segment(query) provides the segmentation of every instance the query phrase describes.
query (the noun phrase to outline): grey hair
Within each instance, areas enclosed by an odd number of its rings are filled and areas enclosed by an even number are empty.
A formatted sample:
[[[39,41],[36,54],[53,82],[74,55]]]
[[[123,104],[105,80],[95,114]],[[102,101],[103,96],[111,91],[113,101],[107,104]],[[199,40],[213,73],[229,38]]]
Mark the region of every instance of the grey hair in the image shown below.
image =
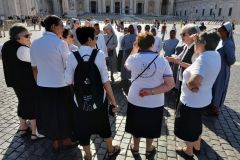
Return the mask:
[[[103,28],[104,29],[111,29],[112,33],[115,34],[114,30],[111,24],[110,23],[106,24]]]
[[[20,38],[19,35],[19,34],[24,32],[28,32],[27,28],[24,26],[20,24],[16,24],[12,26],[9,31],[9,35],[11,40],[18,40]]]
[[[182,29],[182,32],[185,32],[189,34],[190,35],[196,34],[201,32],[200,31],[200,30],[198,26],[194,24],[189,24],[185,25]]]

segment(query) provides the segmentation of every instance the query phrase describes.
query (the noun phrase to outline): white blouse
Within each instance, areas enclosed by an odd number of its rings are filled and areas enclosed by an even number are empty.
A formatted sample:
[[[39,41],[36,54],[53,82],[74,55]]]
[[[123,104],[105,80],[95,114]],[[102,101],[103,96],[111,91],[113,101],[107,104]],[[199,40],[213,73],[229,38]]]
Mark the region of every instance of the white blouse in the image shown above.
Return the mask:
[[[69,51],[68,45],[55,34],[51,32],[45,32],[42,37],[34,41],[33,42],[30,48],[31,65],[34,67],[37,67],[38,71],[37,80],[37,85],[43,87],[58,88],[62,87],[67,86],[64,79],[64,74],[66,65],[66,61],[68,56],[70,52]]]

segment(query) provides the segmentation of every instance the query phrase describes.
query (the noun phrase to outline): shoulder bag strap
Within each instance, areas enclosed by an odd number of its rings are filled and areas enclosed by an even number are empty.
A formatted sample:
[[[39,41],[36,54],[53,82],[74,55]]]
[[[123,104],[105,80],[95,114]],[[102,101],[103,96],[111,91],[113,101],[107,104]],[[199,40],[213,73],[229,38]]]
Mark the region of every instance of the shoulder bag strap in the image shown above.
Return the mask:
[[[148,65],[136,78],[132,81],[132,83],[138,79],[150,66],[158,57],[160,55],[158,54]]]
[[[115,34],[113,34],[106,43],[106,47],[110,41],[114,35]]]

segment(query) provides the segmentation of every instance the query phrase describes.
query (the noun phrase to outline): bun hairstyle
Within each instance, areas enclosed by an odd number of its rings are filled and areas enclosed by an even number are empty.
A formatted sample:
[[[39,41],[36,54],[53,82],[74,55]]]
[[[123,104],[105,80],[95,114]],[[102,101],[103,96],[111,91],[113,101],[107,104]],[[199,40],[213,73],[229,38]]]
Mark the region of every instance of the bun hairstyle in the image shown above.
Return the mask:
[[[54,15],[50,15],[48,16],[43,20],[45,21],[41,21],[42,28],[43,26],[47,32],[48,31],[51,32],[51,29],[52,25],[60,25],[58,24],[62,21],[61,20],[58,16]]]
[[[14,25],[10,28],[9,33],[10,40],[19,40],[20,36],[18,35],[21,33],[28,32],[27,28],[20,24],[16,24]]]

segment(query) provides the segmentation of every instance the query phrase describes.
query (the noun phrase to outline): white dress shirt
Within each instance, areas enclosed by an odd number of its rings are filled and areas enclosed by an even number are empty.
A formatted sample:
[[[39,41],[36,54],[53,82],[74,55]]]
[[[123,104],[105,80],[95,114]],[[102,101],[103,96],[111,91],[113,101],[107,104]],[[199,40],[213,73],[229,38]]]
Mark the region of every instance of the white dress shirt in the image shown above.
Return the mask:
[[[163,44],[161,38],[157,36],[154,36],[155,40],[153,48],[153,52],[158,52],[158,54],[161,50],[163,46]]]
[[[69,54],[69,49],[66,43],[62,40],[55,34],[51,32],[45,32],[42,37],[34,41],[33,42],[30,48],[31,65],[34,67],[37,67],[38,71],[37,80],[37,84],[38,86],[54,88],[58,88],[63,87],[67,85],[65,82],[64,78],[64,74],[66,65],[66,61]]]
[[[17,51],[17,55],[18,59],[20,59],[22,61],[27,62],[31,62],[30,55],[30,49],[29,48],[25,46],[20,46],[22,47],[19,47]]]
[[[106,44],[103,34],[99,33],[100,34],[96,35],[97,39],[97,48],[103,51],[105,55],[105,57],[108,57],[107,47]]]

